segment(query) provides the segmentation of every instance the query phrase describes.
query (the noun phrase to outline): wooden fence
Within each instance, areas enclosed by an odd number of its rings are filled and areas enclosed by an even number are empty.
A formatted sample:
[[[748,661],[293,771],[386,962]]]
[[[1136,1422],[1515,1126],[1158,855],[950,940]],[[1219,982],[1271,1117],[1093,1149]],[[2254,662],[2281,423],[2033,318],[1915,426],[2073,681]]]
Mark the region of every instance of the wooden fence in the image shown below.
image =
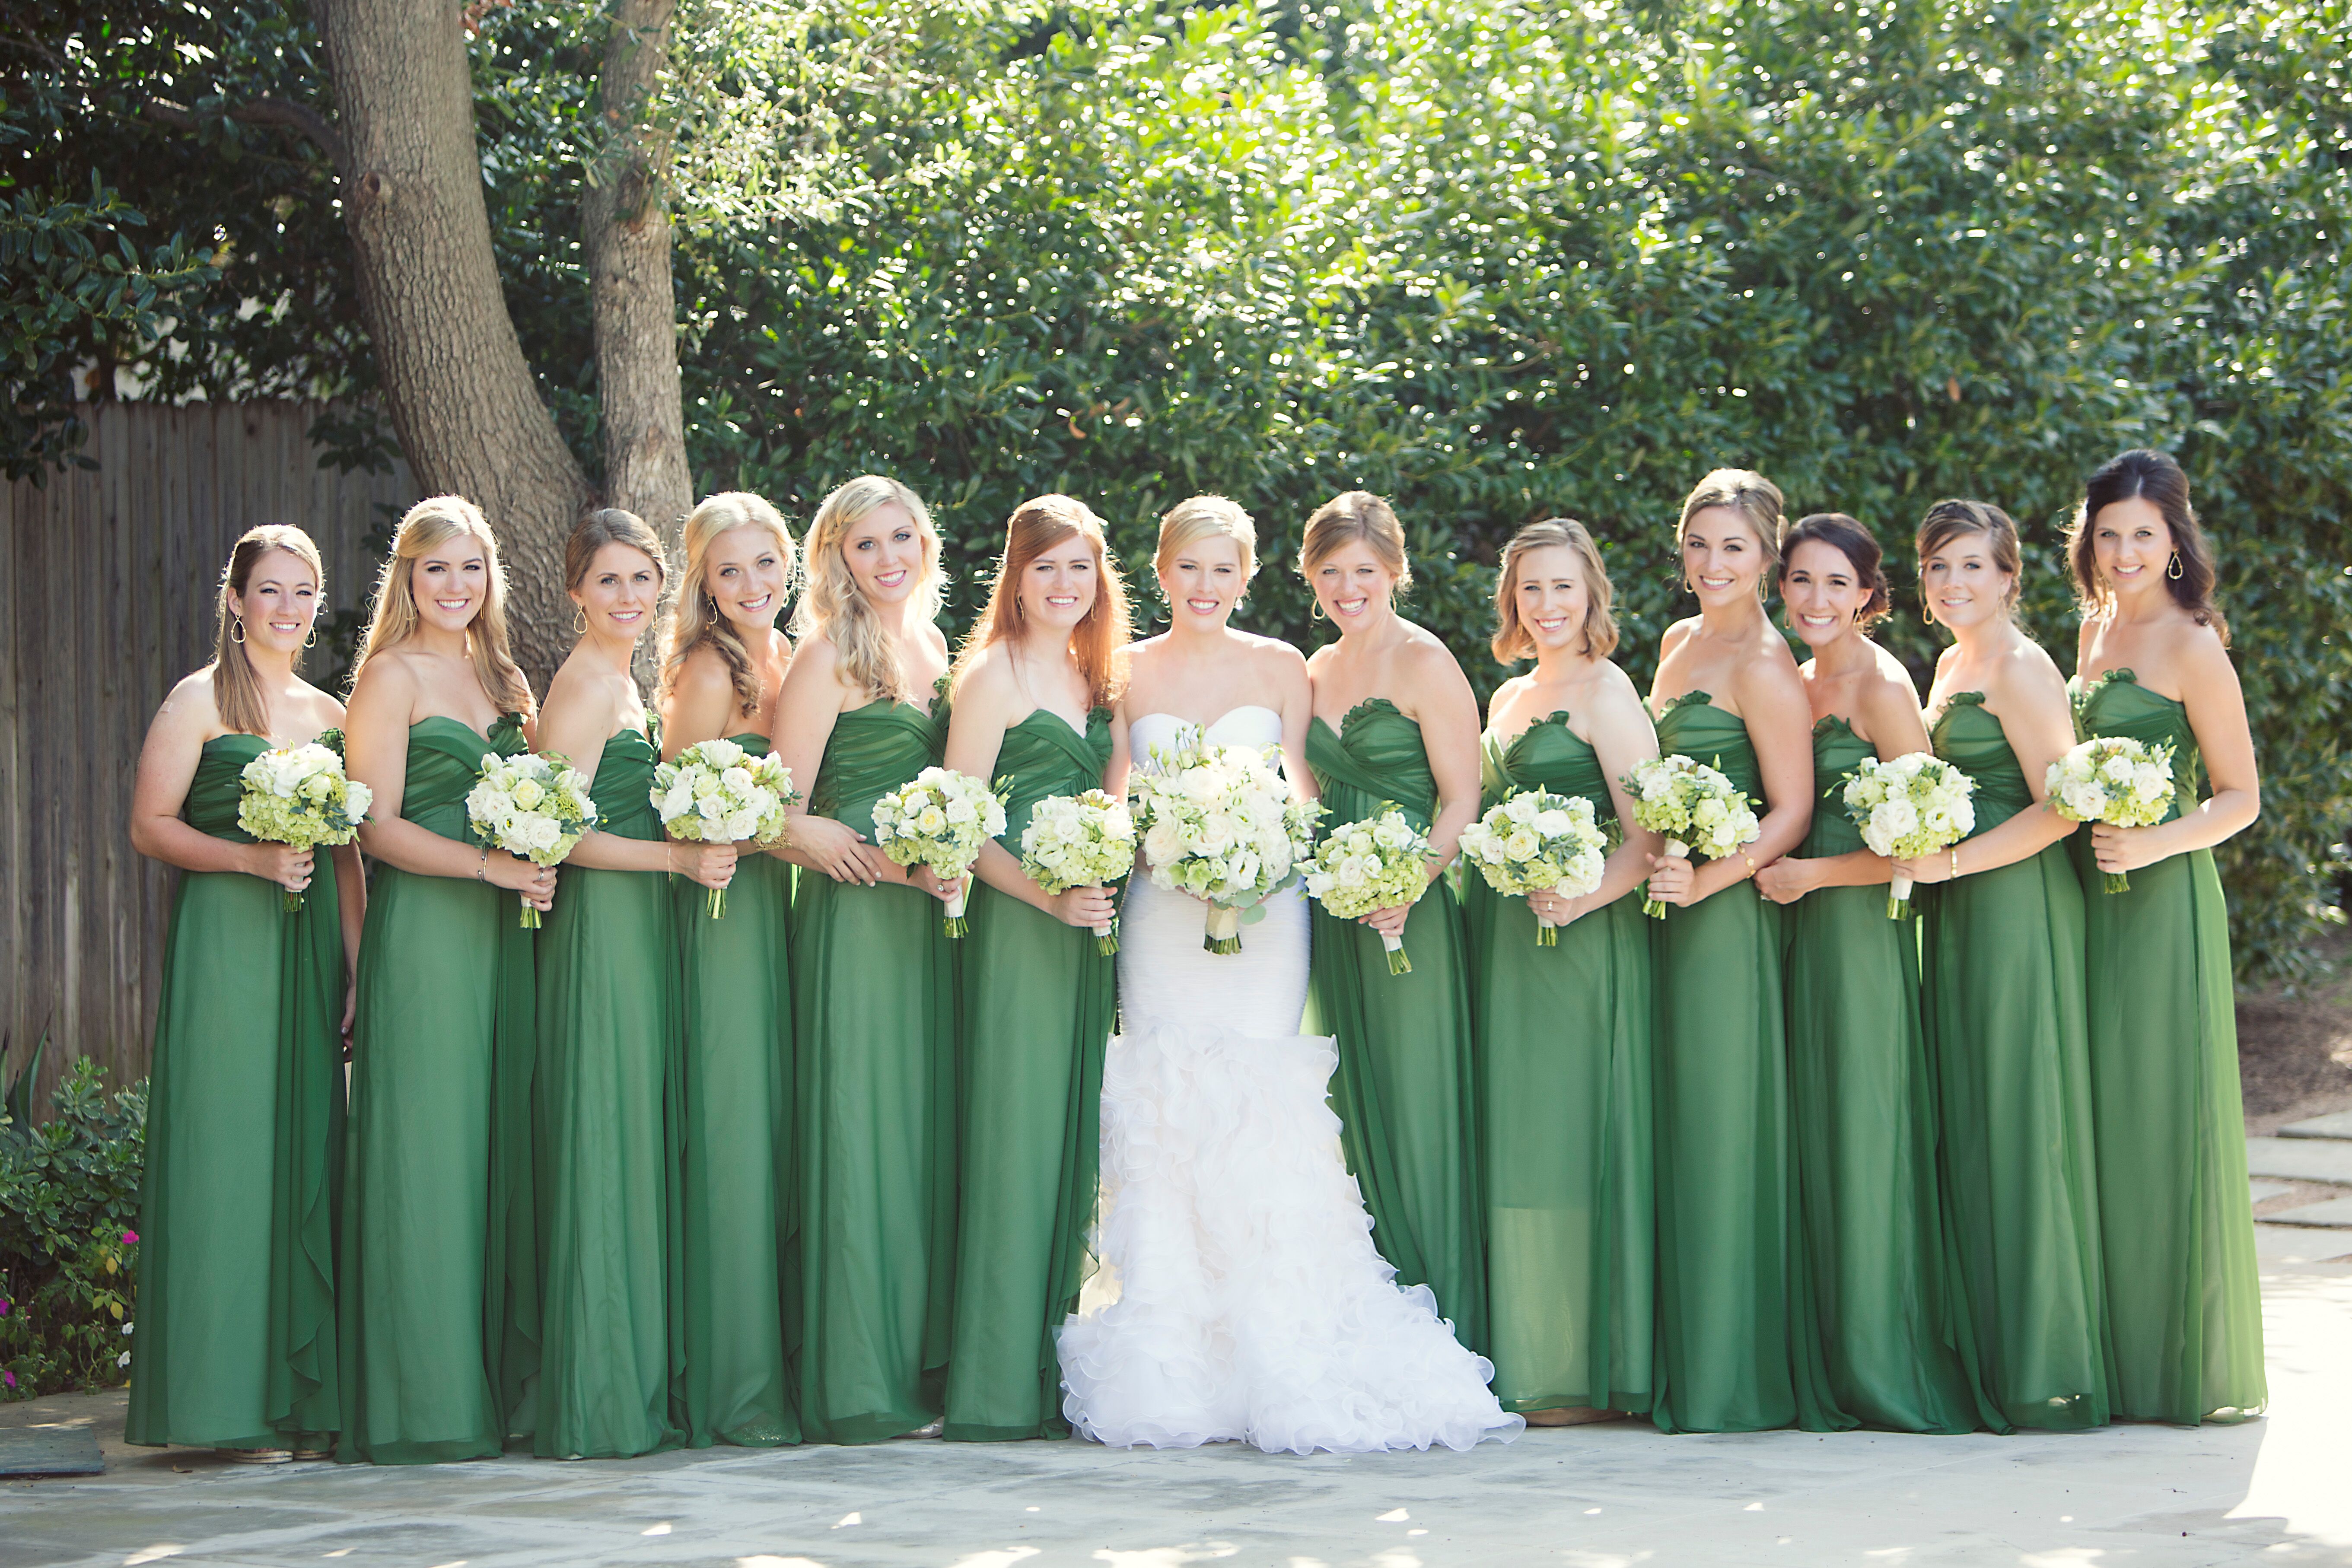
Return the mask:
[[[236,536],[258,522],[293,522],[310,531],[323,552],[331,607],[363,605],[379,560],[368,534],[415,499],[404,468],[385,476],[323,470],[306,435],[319,405],[268,402],[172,406],[110,403],[86,411],[96,469],[57,471],[0,489],[0,1026],[10,1040],[5,1073],[14,1073],[46,1027],[51,1038],[38,1103],[75,1057],[91,1057],[117,1087],[146,1073],[166,921],[175,874],[131,850],[126,826],[138,755],[147,721],[173,682],[210,658],[217,575]],[[322,678],[326,661],[314,652],[310,674]]]

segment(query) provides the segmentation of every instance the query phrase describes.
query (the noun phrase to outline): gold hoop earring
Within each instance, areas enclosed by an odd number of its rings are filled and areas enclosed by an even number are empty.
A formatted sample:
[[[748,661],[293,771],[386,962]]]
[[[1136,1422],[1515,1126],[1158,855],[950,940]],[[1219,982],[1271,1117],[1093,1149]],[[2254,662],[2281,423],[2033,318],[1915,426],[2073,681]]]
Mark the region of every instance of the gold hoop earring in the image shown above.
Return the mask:
[[[242,646],[246,641],[242,621],[241,617],[233,621],[232,630],[230,636],[233,642]]]
[[[1318,621],[1328,619],[1318,599],[1312,599],[1310,603],[1309,613],[1310,620]]]
[[[584,612],[584,606],[577,606],[575,612],[575,624],[574,628],[575,634],[584,635],[587,628],[587,624]]]
[[[316,647],[318,640],[318,630],[314,622],[302,646],[306,650]]]
[[[1921,603],[1920,616],[1922,626],[1934,626],[1934,617],[1923,593]]]
[[[2179,552],[2176,549],[2172,553],[2167,574],[2168,578],[2174,581],[2179,581],[2185,573]]]

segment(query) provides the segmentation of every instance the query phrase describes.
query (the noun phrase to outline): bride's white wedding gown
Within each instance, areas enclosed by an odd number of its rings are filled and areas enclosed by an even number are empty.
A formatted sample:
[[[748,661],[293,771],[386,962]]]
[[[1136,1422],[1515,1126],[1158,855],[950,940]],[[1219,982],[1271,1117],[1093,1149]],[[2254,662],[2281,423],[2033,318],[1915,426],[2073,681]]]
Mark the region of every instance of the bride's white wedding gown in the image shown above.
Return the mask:
[[[1337,1057],[1331,1039],[1297,1035],[1308,981],[1308,912],[1296,889],[1269,900],[1262,921],[1244,926],[1239,954],[1216,956],[1202,950],[1204,905],[1137,874],[1121,914],[1118,974],[1122,1032],[1109,1041],[1102,1094],[1100,1258],[1119,1287],[1116,1300],[1070,1318],[1058,1336],[1066,1417],[1080,1434],[1112,1446],[1187,1447],[1219,1440],[1245,1440],[1271,1453],[1468,1447],[1525,1428],[1490,1393],[1491,1363],[1459,1345],[1423,1285],[1402,1290],[1370,1239],[1371,1221],[1339,1152],[1339,1123],[1326,1100]],[[1213,743],[1276,743],[1281,721],[1272,710],[1249,705],[1223,715],[1206,732]],[[1132,724],[1133,754],[1176,742],[1181,721],[1150,713]]]

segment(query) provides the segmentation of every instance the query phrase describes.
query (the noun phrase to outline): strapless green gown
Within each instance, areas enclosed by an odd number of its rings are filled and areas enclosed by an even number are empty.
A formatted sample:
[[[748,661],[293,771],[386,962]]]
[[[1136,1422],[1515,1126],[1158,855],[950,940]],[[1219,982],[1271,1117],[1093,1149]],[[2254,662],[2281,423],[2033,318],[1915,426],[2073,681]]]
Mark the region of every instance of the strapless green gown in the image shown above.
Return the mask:
[[[1941,1113],[1940,1169],[1958,1311],[1977,1379],[2008,1424],[2064,1431],[2100,1426],[2109,1418],[2109,1368],[2099,1242],[2084,988],[2084,898],[2063,843],[2023,861],[1923,890],[1923,1014]],[[1984,710],[1980,692],[1954,697],[1931,732],[1936,752],[1974,779],[1976,833],[1989,831],[2034,802],[1998,719]]]
[[[543,1458],[621,1458],[677,1447],[685,1439],[671,1409],[683,1358],[683,1316],[672,1298],[682,1279],[679,1173],[683,1141],[678,952],[668,879],[658,873],[572,867],[563,867],[538,951],[539,1050],[535,1099],[542,1268],[542,1367],[534,1451]],[[643,732],[624,731],[604,742],[591,785],[601,833],[641,841],[663,837],[648,792],[659,752]]]
[[[410,1464],[498,1456],[508,1437],[528,1437],[534,1427],[540,1325],[531,1125],[532,1078],[537,1047],[533,935],[520,925],[518,895],[474,879],[415,875],[379,862],[373,879],[359,965],[340,1312],[343,1413],[338,1460]],[[464,801],[487,751],[510,755],[527,749],[518,720],[507,715],[485,737],[456,720],[435,716],[410,727],[401,816],[444,837],[470,842]]]
[[[1660,1313],[1652,1417],[1662,1431],[1744,1431],[1791,1426],[1830,1431],[1854,1424],[1837,1409],[1822,1366],[1794,1233],[1795,1196],[1780,965],[1783,926],[1780,910],[1743,882],[1654,922]],[[1759,767],[1743,721],[1696,690],[1670,703],[1656,722],[1660,750],[1716,767],[1762,805]]]
[[[947,1385],[944,1436],[950,1440],[991,1441],[1066,1435],[1055,1332],[1077,1306],[1097,1195],[1099,1110],[1104,1056],[1114,1018],[1115,958],[1097,953],[1095,935],[976,881],[965,954],[961,1032],[963,1071],[961,1217],[953,1319],[953,1361]],[[1084,736],[1042,708],[1005,732],[995,772],[1011,785],[1002,844],[1018,858],[1023,829],[1038,800],[1100,788],[1111,747],[1107,710],[1092,711]]]
[[[800,1231],[803,1244],[803,1325],[798,1368],[802,1434],[810,1442],[869,1443],[920,1428],[941,1414],[950,1325],[956,1212],[957,941],[944,937],[939,900],[911,886],[852,886],[814,872],[797,878],[792,931]],[[903,702],[875,702],[838,716],[809,795],[809,810],[872,837],[872,801],[940,760],[946,716],[943,699],[933,715]]]
[[[2210,849],[2191,850],[2130,872],[2128,891],[2107,894],[2084,826],[2072,841],[2084,894],[2089,1058],[2108,1324],[2113,1348],[2115,1415],[2182,1423],[2244,1420],[2267,1403],[2259,1289],[2247,1180],[2226,906]],[[2175,816],[2196,807],[2202,768],[2185,708],[2116,669],[2075,692],[2080,736],[2120,736],[2174,746]]]
[[[300,910],[286,913],[278,887],[244,873],[183,873],[175,895],[158,994],[140,1214],[135,1356],[125,1435],[129,1443],[252,1448],[321,1446],[340,1424],[334,1300],[344,1115],[340,1028],[345,974],[333,851],[320,847]],[[236,823],[243,767],[271,746],[264,737],[232,733],[205,743],[183,812],[197,831],[238,843],[254,842]]]
[[[1472,1055],[1468,973],[1460,911],[1450,878],[1439,878],[1412,908],[1402,938],[1412,972],[1391,976],[1381,936],[1360,921],[1339,919],[1313,905],[1309,1032],[1336,1036],[1338,1058],[1331,1100],[1342,1121],[1344,1152],[1374,1221],[1373,1241],[1404,1286],[1426,1283],[1462,1344],[1483,1353],[1488,1342],[1486,1267],[1486,1203],[1479,1169],[1479,1103]],[[1426,832],[1438,803],[1420,727],[1386,699],[1373,698],[1349,710],[1337,731],[1318,718],[1309,728],[1307,755],[1331,826],[1371,816],[1391,803]]]
[[[1800,1202],[1797,1230],[1830,1385],[1838,1406],[1868,1426],[1911,1432],[1957,1433],[2001,1423],[1997,1410],[1980,1407],[1964,1365],[1945,1275],[1945,1241],[1936,1172],[1937,1114],[1920,1019],[1920,980],[1916,922],[1886,919],[1884,886],[1819,888],[1785,909],[1788,1042]],[[1832,716],[1816,723],[1813,744],[1818,801],[1801,858],[1829,858],[1865,848],[1842,798],[1853,770],[1877,753],[1844,720]]]
[[[688,879],[676,879],[675,917],[683,957],[684,1098],[682,1301],[684,1335],[683,1418],[689,1446],[772,1447],[799,1441],[799,1415],[788,1354],[799,1310],[798,1239],[793,1226],[792,996],[787,935],[793,867],[747,846],[737,863],[722,920],[708,919],[708,891]],[[748,733],[730,738],[754,755],[771,752],[770,739]]]
[[[1465,867],[1463,902],[1472,957],[1475,1054],[1482,1092],[1488,1253],[1489,1345],[1495,1393],[1506,1409],[1523,1412],[1582,1405],[1643,1412],[1651,1407],[1654,1261],[1650,925],[1634,898],[1622,898],[1558,931],[1556,947],[1538,946],[1536,921],[1524,898],[1501,896]],[[1482,810],[1528,788],[1591,799],[1601,825],[1616,837],[1612,799],[1598,757],[1559,712],[1540,720],[1507,743],[1492,732],[1484,740]]]

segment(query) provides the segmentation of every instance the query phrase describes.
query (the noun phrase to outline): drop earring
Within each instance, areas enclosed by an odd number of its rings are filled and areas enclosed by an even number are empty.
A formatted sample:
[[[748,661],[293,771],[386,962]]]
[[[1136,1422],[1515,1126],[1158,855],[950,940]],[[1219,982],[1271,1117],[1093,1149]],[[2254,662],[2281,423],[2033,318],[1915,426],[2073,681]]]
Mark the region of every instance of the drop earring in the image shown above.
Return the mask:
[[[302,646],[307,650],[316,647],[318,640],[318,629],[314,622]]]
[[[1317,621],[1328,619],[1318,598],[1310,600],[1309,615],[1310,620]]]
[[[238,618],[233,622],[232,630],[230,636],[233,642],[241,646],[246,642],[242,619]]]
[[[575,634],[584,635],[587,628],[587,624],[584,612],[584,606],[577,606],[575,612],[575,624],[574,628]]]
[[[2167,574],[2168,579],[2176,581],[2180,580],[2184,574],[2182,559],[2177,548],[2172,553]]]

